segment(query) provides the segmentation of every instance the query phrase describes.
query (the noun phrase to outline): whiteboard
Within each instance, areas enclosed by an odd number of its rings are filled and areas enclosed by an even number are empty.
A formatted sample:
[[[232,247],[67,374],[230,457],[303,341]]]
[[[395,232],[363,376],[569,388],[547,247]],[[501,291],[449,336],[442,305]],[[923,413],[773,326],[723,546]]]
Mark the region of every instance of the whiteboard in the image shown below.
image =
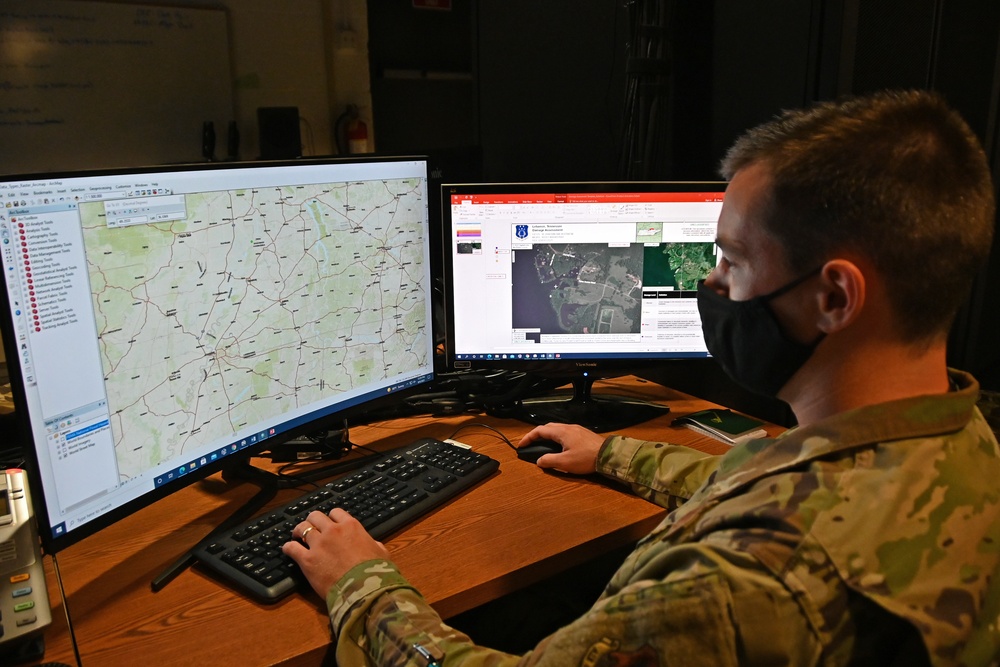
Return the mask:
[[[214,122],[217,155],[224,155],[227,123],[235,118],[226,10],[59,0],[1,0],[0,5],[0,173],[14,174],[200,161],[203,121]]]

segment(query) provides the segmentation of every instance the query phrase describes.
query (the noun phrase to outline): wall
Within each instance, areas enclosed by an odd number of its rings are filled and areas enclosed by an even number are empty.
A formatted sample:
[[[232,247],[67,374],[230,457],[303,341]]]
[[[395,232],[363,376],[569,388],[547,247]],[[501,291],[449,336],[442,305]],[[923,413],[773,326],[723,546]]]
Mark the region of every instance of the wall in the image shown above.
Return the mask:
[[[327,50],[325,44],[323,6],[318,0],[294,0],[277,3],[266,0],[229,0],[223,3],[229,12],[238,122],[241,130],[241,157],[252,158],[258,156],[258,145],[256,111],[258,107],[275,106],[298,106],[304,155],[332,153],[329,97],[327,93],[328,73]]]
[[[0,86],[4,90],[0,113],[0,144],[3,148],[2,173],[48,172],[104,166],[185,162],[201,159],[200,137],[206,121],[225,129],[234,117],[227,14],[222,9],[141,4],[84,3],[67,0],[6,0],[0,4]]]
[[[371,128],[371,102],[367,56],[367,6],[364,0],[222,0],[218,3],[229,11],[237,113],[243,141],[242,158],[249,159],[258,156],[256,108],[266,106],[295,106],[299,108],[304,155],[329,155],[337,152],[332,128],[337,117],[349,103],[355,105]]]
[[[250,159],[258,156],[257,108],[267,106],[298,106],[304,155],[328,155],[337,152],[332,126],[347,104],[356,104],[371,126],[371,110],[367,57],[367,12],[365,0],[218,0],[187,0],[185,4],[223,6],[229,12],[237,114],[241,135],[241,158]]]
[[[479,142],[476,101],[476,84],[474,49],[474,17],[479,4],[467,0],[453,3],[452,9],[445,10],[414,7],[412,0],[379,0],[371,6],[368,17],[372,91],[375,127],[379,135],[378,149],[387,152],[416,152],[474,146]]]
[[[576,0],[484,0],[479,3],[478,27],[480,124],[486,177],[498,180],[613,180],[617,173],[617,137],[623,108],[624,70],[624,17],[619,2],[580,2]]]
[[[425,150],[456,157],[460,148],[479,148],[463,157],[481,159],[481,176],[487,180],[594,180],[615,178],[617,163],[616,137],[622,111],[624,24],[622,2],[567,0],[455,0],[450,11],[431,11],[415,8],[410,0],[380,0],[370,3],[369,20],[375,126],[381,138],[377,148],[387,151]],[[461,166],[453,172],[455,178],[479,172],[476,167]]]
[[[331,135],[338,118],[350,104],[357,107],[360,119],[369,127],[369,150],[374,150],[376,131],[373,121],[372,94],[369,74],[368,51],[369,34],[367,5],[366,0],[326,0],[324,25],[328,31],[327,42],[327,62],[331,64],[329,75],[329,100]],[[331,153],[337,142],[334,138],[331,145]]]
[[[240,158],[252,159],[258,156],[257,108],[267,106],[295,106],[299,108],[303,155],[328,155],[336,152],[332,123],[348,103],[357,105],[370,124],[371,104],[368,80],[367,45],[367,10],[365,0],[202,0],[164,0],[163,5],[178,7],[224,8],[228,16],[235,112],[240,134]],[[226,127],[216,127],[216,156],[225,157]],[[201,136],[199,131],[190,138],[194,155],[200,155]],[[101,155],[94,155],[92,167],[102,167]],[[107,75],[113,76],[116,64],[110,61]],[[143,4],[157,4],[156,0],[144,0]],[[128,4],[127,0],[108,0]],[[73,0],[84,4],[91,0]]]

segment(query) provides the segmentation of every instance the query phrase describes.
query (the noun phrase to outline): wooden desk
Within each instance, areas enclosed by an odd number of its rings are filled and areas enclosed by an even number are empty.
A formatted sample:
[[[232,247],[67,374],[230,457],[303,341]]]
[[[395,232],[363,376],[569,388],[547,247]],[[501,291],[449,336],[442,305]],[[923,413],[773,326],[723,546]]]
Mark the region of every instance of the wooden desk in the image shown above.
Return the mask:
[[[215,475],[172,495],[59,553],[57,558],[83,665],[189,665],[193,662],[248,665],[318,665],[330,649],[330,630],[323,602],[314,594],[294,594],[271,606],[246,599],[196,567],[184,572],[157,594],[150,591],[150,581],[255,492],[250,484],[229,485]],[[500,473],[386,541],[395,563],[444,617],[449,617],[643,537],[661,520],[664,511],[607,481],[551,474],[517,459],[514,451],[494,433],[476,424],[490,424],[515,442],[531,428],[520,422],[479,416],[408,418],[352,429],[352,441],[381,449],[404,445],[418,437],[453,437],[500,461]],[[726,445],[688,430],[669,426],[671,418],[712,404],[633,378],[601,383],[599,389],[667,401],[672,414],[625,430],[631,436],[687,444],[710,453],[724,453]],[[51,562],[47,557],[54,623],[46,632],[45,661],[76,663]],[[302,491],[286,491],[276,501],[288,500]]]

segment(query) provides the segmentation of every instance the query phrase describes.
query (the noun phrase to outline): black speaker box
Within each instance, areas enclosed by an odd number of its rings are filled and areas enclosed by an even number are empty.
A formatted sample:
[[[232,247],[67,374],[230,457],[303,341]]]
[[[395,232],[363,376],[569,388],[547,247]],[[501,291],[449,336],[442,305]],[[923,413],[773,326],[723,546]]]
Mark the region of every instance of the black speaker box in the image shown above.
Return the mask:
[[[298,107],[259,107],[257,111],[259,134],[259,150],[261,159],[291,159],[301,157],[302,154]]]

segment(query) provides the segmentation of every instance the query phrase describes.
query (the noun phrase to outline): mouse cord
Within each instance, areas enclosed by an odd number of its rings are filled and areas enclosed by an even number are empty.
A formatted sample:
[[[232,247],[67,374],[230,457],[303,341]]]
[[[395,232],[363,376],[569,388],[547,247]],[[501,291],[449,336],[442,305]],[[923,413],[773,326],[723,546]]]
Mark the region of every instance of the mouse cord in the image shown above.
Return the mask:
[[[66,595],[56,556],[53,552],[51,556],[61,599],[62,600],[64,612],[77,667],[82,667],[82,662],[68,606],[68,599]]]
[[[456,429],[448,438],[454,438],[458,433],[467,428],[478,426],[489,430],[493,432],[504,442],[511,448],[516,450],[517,448],[506,435],[496,428],[484,423],[475,422],[473,423],[465,424]]]

